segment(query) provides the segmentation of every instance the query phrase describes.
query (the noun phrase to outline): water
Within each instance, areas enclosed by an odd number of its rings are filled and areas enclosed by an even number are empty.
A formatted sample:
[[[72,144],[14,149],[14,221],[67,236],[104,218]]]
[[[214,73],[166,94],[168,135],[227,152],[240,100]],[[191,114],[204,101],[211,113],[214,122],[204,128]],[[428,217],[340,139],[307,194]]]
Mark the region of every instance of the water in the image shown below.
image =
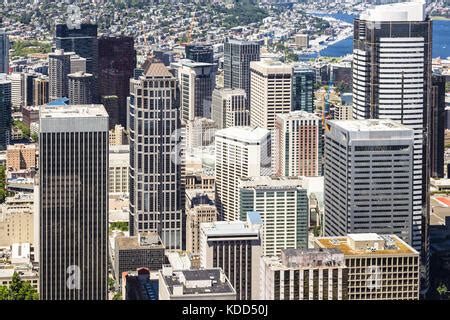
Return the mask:
[[[450,33],[450,20],[433,20],[433,41],[432,54],[433,58],[440,57],[445,58],[450,56],[450,42],[448,36]],[[353,38],[349,37],[334,44],[320,51],[320,56],[337,57],[343,56],[352,53],[353,43]],[[339,13],[340,14],[331,14],[315,13],[316,16],[329,16],[353,24],[353,21],[356,16],[352,15]],[[314,54],[303,55],[299,58],[302,60],[307,60],[317,57],[317,53],[312,53]]]

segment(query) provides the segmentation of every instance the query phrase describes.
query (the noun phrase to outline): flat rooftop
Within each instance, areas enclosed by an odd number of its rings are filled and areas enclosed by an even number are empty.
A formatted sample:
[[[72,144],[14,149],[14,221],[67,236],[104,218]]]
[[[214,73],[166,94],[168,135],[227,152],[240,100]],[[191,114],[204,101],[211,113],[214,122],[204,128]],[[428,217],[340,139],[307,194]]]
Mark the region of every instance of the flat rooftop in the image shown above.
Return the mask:
[[[148,249],[152,248],[159,249],[164,249],[165,247],[157,233],[150,232],[148,233],[144,233],[137,236],[119,236],[115,238],[116,242],[115,246],[120,250],[135,249]]]
[[[267,176],[259,176],[255,177],[239,177],[238,182],[239,186],[243,188],[268,189],[292,189],[303,188],[304,181],[303,177],[289,177]]]
[[[216,294],[235,294],[236,292],[220,268],[216,268],[212,269],[184,270],[174,272],[170,275],[164,275],[164,271],[162,271],[164,281],[171,295],[177,296],[192,295],[199,295],[203,294],[207,295]],[[182,287],[182,294],[174,293],[174,287]]]
[[[365,233],[363,234],[351,234],[347,236],[339,237],[319,237],[315,239],[315,244],[322,248],[333,249],[339,249],[345,256],[360,255],[395,255],[406,254],[417,255],[418,252],[395,235],[379,235],[371,233]],[[378,242],[386,243],[386,245],[382,245],[379,249],[367,248],[362,249],[361,245],[365,242],[369,243]],[[359,242],[358,246],[359,248],[352,247],[349,242],[349,240]]]
[[[269,130],[263,128],[247,126],[243,126],[241,127],[231,127],[224,129],[216,131],[216,137],[242,142],[259,143],[270,134]]]
[[[373,21],[423,21],[425,18],[425,1],[421,0],[416,0],[408,2],[387,4],[377,6],[373,6],[368,9],[360,15],[360,19],[364,20]]]
[[[91,104],[87,105],[68,105],[70,106],[62,105],[53,106],[45,105],[41,106],[40,113],[40,118],[81,118],[104,117],[108,117],[108,114],[105,109],[103,105],[99,104]]]
[[[366,119],[364,120],[331,120],[330,123],[337,127],[339,127],[348,131],[409,131],[414,131],[406,126],[398,122],[388,119]]]
[[[205,234],[209,237],[227,236],[259,236],[259,231],[251,228],[246,222],[240,221],[215,221],[217,222],[203,223],[201,224],[201,228]]]

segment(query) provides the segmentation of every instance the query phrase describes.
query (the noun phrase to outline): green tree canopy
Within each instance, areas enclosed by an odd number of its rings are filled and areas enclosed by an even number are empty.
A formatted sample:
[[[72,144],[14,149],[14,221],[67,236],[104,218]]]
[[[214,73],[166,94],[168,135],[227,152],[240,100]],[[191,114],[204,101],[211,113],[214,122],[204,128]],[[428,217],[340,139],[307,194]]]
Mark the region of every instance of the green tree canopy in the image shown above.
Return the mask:
[[[33,287],[29,281],[23,281],[17,272],[14,272],[11,283],[10,283],[9,287],[4,286],[0,286],[0,300],[37,300],[39,299],[37,290]]]

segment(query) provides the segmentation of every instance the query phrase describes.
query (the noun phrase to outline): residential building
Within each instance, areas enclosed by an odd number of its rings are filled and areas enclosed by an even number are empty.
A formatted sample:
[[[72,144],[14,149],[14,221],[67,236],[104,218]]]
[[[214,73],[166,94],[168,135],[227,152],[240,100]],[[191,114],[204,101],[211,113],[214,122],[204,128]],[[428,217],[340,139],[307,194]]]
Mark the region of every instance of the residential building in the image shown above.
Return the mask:
[[[68,79],[68,96],[70,104],[81,105],[87,105],[93,103],[93,85],[94,79],[92,74],[81,72],[76,73],[67,75]]]
[[[218,209],[221,220],[231,221],[238,220],[240,216],[238,198],[238,178],[267,175],[271,175],[271,136],[269,131],[263,128],[243,127],[230,127],[216,132],[215,143],[215,155],[216,159],[215,163],[216,179],[215,183],[216,193],[216,205]]]
[[[275,123],[275,142],[276,148],[275,153],[275,174],[279,176],[321,176],[323,171],[323,138],[322,119],[311,113],[304,111],[294,111],[286,114],[278,114]]]
[[[237,126],[248,126],[250,122],[250,113],[247,107],[247,101],[245,89],[215,88],[212,94],[212,100],[211,117],[215,122],[218,129],[220,129]]]
[[[275,127],[276,114],[289,113],[292,107],[292,67],[278,61],[272,60],[265,60],[250,63],[251,75],[250,117],[250,125],[263,128],[274,131]]]

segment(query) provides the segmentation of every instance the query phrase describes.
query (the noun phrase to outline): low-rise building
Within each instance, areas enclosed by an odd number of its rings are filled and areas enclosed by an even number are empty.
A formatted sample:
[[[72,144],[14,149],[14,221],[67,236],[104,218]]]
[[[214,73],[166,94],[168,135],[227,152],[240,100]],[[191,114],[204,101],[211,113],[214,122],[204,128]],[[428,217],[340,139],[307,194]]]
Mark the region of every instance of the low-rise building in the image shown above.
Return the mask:
[[[159,300],[236,300],[236,292],[223,271],[219,268],[214,268],[194,270],[186,270],[174,271],[171,267],[165,266],[159,273]]]
[[[348,297],[348,270],[345,264],[344,254],[339,249],[323,249],[285,249],[281,251],[281,256],[263,257],[261,260],[261,279],[260,298],[263,300],[346,300]]]
[[[14,145],[9,145],[7,148],[7,155],[6,153],[7,161],[7,169],[10,171],[15,171],[33,169],[37,168],[36,153],[36,144],[16,144]]]
[[[338,249],[344,254],[345,260],[345,264],[348,269],[348,300],[408,300],[419,299],[419,284],[420,280],[419,269],[419,253],[396,235],[381,235],[373,233],[360,233],[358,234],[348,234],[347,236],[325,237],[316,238],[314,243],[315,247],[326,249]]]

